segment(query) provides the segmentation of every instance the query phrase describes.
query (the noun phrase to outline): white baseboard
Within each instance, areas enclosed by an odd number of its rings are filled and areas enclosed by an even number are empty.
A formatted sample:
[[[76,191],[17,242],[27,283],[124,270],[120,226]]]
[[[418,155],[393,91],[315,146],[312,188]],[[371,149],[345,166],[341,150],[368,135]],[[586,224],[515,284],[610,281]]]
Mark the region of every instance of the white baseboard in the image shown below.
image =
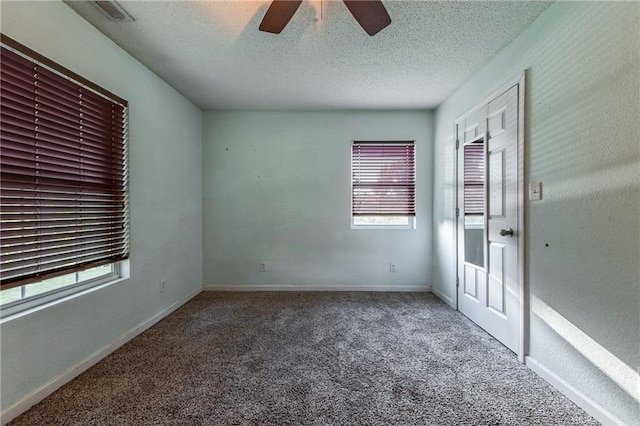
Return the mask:
[[[525,364],[532,370],[559,391],[573,402],[598,421],[604,425],[623,425],[623,422],[618,419],[592,400],[552,371],[533,358],[525,356]]]
[[[427,285],[410,285],[396,286],[388,285],[384,286],[376,285],[311,285],[307,286],[297,285],[275,284],[267,284],[263,285],[257,284],[235,285],[217,285],[207,285],[203,286],[203,291],[360,291],[383,292],[427,292],[431,291],[431,287]]]
[[[433,293],[439,298],[450,306],[451,308],[456,309],[452,298],[446,295],[441,291],[436,288],[433,287],[429,290]]]
[[[21,414],[88,369],[135,337],[143,332],[167,316],[201,292],[201,289],[197,289],[182,299],[174,303],[155,315],[99,349],[88,357],[57,376],[39,388],[30,393],[12,405],[8,407],[0,413],[0,425],[6,424]]]

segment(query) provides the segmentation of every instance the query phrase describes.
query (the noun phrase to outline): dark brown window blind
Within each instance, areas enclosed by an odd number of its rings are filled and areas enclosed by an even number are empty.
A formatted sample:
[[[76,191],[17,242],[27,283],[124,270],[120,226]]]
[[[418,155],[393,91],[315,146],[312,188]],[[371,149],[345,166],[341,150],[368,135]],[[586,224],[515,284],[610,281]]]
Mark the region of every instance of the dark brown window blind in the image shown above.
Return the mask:
[[[484,215],[484,192],[485,172],[484,149],[484,144],[480,143],[474,143],[464,146],[464,211],[465,215]]]
[[[414,142],[354,142],[352,146],[352,215],[357,216],[415,216],[415,149]]]
[[[59,65],[55,71],[3,46],[1,50],[0,89],[0,274],[3,289],[124,259],[129,256],[126,140],[127,134],[127,105],[108,98],[61,74]]]

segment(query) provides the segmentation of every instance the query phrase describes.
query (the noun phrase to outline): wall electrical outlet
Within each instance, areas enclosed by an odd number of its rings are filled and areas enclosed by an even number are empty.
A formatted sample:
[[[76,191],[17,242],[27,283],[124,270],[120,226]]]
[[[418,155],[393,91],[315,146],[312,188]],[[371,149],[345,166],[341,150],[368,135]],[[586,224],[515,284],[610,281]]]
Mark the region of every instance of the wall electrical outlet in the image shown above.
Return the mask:
[[[397,272],[397,265],[395,263],[391,262],[389,264],[389,271],[393,273]]]
[[[267,262],[259,262],[259,270],[260,272],[264,272],[268,271],[268,266]]]
[[[164,293],[166,290],[166,280],[160,280],[159,285],[159,293]]]

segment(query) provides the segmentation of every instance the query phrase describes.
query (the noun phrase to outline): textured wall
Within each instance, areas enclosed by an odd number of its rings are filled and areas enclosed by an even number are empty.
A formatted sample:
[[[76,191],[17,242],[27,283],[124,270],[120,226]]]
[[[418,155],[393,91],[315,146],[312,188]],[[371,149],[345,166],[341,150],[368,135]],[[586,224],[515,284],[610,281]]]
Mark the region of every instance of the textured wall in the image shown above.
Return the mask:
[[[385,288],[423,288],[427,287],[430,262],[432,133],[431,112],[330,112],[296,113],[260,112],[209,112],[204,115],[203,181],[204,199],[204,285],[287,285],[299,288],[362,286]],[[352,140],[415,140],[417,161],[417,230],[350,230],[350,148]],[[269,272],[259,272],[257,264],[262,261],[269,262]],[[389,273],[389,261],[397,262],[399,272]]]
[[[2,32],[42,54],[128,100],[130,107],[130,158],[131,246],[130,279],[3,323],[1,327],[1,358],[2,406],[3,410],[64,372],[99,349],[169,306],[202,287],[201,237],[201,112],[156,76],[120,49],[61,2],[3,2],[1,20]],[[159,294],[159,279],[166,279],[167,291]]]
[[[640,81],[640,2],[624,3],[557,3],[544,12],[537,21],[436,110],[434,198],[434,288],[447,297],[455,297],[453,282],[453,161],[452,138],[454,120],[498,86],[527,69],[526,181],[542,181],[544,200],[530,203],[526,209],[528,224],[526,229],[529,291],[531,305],[529,354],[546,367],[627,424],[638,424],[640,418],[638,369],[640,365]]]

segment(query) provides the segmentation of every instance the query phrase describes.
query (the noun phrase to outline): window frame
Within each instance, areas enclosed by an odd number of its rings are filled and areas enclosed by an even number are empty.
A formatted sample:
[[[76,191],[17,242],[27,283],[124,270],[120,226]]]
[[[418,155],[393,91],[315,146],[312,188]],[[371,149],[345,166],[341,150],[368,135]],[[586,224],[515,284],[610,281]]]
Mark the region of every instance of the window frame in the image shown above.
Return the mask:
[[[417,222],[416,218],[417,212],[413,215],[369,215],[354,215],[354,172],[353,147],[358,144],[403,145],[412,145],[413,149],[413,181],[414,213],[415,211],[415,199],[417,199],[417,186],[416,171],[417,155],[416,156],[417,147],[416,140],[352,140],[350,144],[350,153],[351,157],[350,164],[350,229],[357,230],[415,230]],[[394,224],[356,223],[356,217],[364,218],[365,217],[382,217],[407,218],[407,224]]]
[[[121,279],[125,278],[124,269],[125,261],[104,264],[111,266],[111,271],[105,274],[95,277],[83,280],[79,280],[74,283],[62,286],[40,293],[0,305],[0,319],[5,319],[27,311],[33,310],[46,305],[52,304],[66,298],[80,294],[93,289],[102,285],[111,284]],[[46,280],[26,284],[17,287],[27,286],[41,283]],[[75,271],[68,274],[78,274],[83,271]]]
[[[129,238],[129,222],[130,208],[128,199],[129,183],[128,150],[129,146],[128,133],[128,118],[129,110],[127,101],[110,92],[12,39],[4,34],[0,33],[0,42],[4,48],[70,81],[86,90],[90,91],[122,107],[122,146],[123,158],[121,163],[123,204],[121,213],[124,221],[124,230],[121,234],[126,241],[123,246],[125,250],[123,255],[114,260],[105,259],[103,263],[98,262],[81,267],[68,267],[67,274],[63,271],[45,276],[41,279],[17,281],[15,285],[8,285],[5,290],[39,284],[59,276],[75,275],[75,282],[2,304],[0,297],[0,318],[3,322],[18,315],[42,307],[51,305],[102,286],[112,284],[128,277],[130,251]],[[110,271],[98,276],[84,279],[79,279],[81,272],[103,265],[110,265]]]
[[[416,221],[415,216],[387,216],[390,217],[397,218],[401,217],[403,218],[407,218],[408,222],[407,224],[379,224],[369,223],[363,224],[355,223],[355,218],[358,217],[351,214],[351,229],[364,230],[412,230],[416,229]],[[374,217],[372,216],[359,216],[362,217]]]

